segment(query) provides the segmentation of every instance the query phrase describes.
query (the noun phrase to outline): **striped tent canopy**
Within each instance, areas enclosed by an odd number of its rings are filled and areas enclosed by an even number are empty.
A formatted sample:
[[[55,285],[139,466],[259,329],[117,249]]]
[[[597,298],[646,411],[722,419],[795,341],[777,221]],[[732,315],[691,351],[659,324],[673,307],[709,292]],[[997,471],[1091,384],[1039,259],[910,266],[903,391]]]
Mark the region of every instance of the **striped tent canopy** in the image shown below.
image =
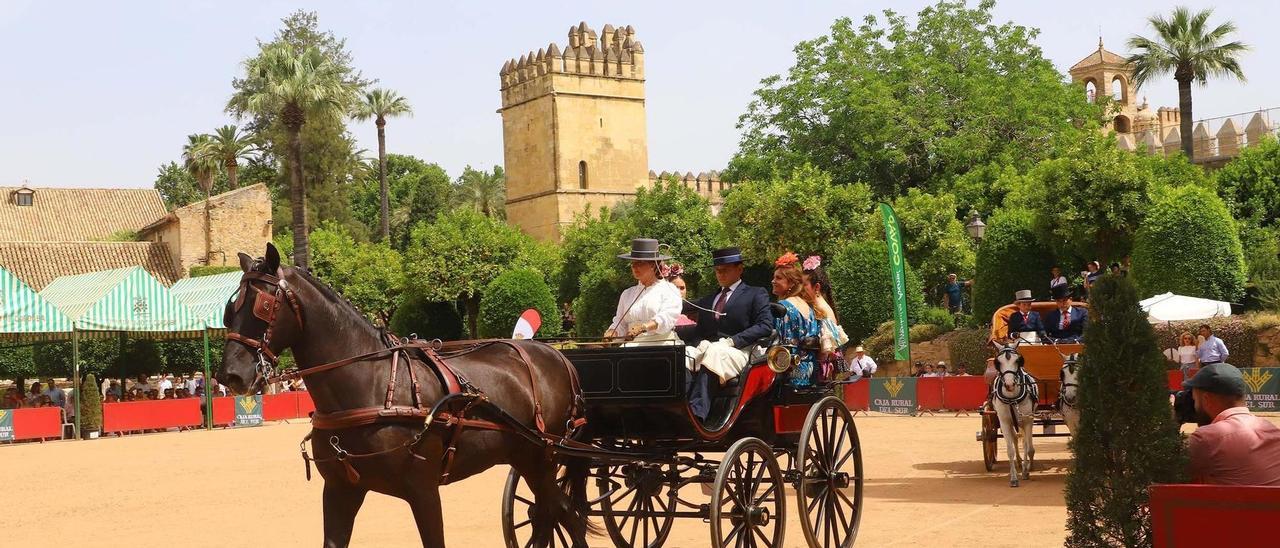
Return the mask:
[[[214,275],[181,279],[170,288],[170,292],[190,309],[196,318],[203,322],[206,327],[212,329],[225,329],[223,322],[226,304],[232,299],[238,290],[242,273],[237,271]]]
[[[69,338],[72,330],[72,323],[68,317],[10,272],[0,267],[0,340],[16,341],[53,340]]]
[[[199,335],[205,325],[181,301],[176,298],[157,280],[139,266],[57,278],[39,293],[71,319],[76,330],[84,332],[124,332],[150,338],[170,338]]]

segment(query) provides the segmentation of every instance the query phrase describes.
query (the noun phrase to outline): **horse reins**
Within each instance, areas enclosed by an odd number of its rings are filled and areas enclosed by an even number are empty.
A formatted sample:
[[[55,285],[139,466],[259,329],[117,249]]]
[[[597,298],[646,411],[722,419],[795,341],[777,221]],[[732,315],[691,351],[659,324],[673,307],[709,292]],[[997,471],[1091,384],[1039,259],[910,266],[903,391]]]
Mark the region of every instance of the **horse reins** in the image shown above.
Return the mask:
[[[1019,363],[1016,370],[1010,371],[1001,371],[993,381],[992,391],[994,396],[1006,405],[1015,406],[1031,395],[1038,398],[1035,382]],[[1005,396],[1002,391],[1005,375],[1014,375],[1017,392],[1012,396]],[[1003,350],[1003,354],[1016,354],[1012,351]]]

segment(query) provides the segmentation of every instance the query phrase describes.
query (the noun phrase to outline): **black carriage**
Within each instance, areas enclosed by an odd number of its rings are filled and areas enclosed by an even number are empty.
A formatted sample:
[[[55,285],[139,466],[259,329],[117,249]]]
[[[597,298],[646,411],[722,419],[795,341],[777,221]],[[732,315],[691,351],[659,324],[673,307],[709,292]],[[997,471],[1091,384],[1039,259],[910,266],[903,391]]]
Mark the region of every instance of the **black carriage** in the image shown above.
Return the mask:
[[[793,491],[804,536],[810,547],[848,547],[855,543],[862,507],[863,468],[858,435],[851,413],[836,395],[835,383],[823,382],[809,388],[794,388],[784,382],[790,354],[778,351],[771,361],[758,357],[737,378],[714,391],[711,412],[705,421],[697,419],[688,408],[685,346],[657,346],[578,348],[563,351],[578,371],[586,405],[586,422],[577,439],[586,446],[565,453],[591,459],[593,466],[591,517],[602,520],[611,542],[620,547],[656,547],[664,544],[676,518],[695,518],[708,522],[713,546],[783,546],[789,490]],[[507,480],[502,510],[504,534],[508,548],[524,546],[531,531],[532,497],[522,494],[521,477],[512,471]],[[555,544],[568,546],[569,537],[558,530]],[[692,484],[703,498],[694,500]]]

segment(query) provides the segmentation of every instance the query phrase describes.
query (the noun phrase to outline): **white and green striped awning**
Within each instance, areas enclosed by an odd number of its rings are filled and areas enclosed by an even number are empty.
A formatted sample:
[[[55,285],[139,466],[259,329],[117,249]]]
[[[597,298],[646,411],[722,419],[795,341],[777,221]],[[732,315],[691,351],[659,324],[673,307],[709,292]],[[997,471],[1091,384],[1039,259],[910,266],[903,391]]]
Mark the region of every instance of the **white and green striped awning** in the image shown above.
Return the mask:
[[[196,335],[204,330],[204,323],[166,288],[140,266],[56,278],[38,294],[69,317],[77,331],[90,332],[125,332],[145,336],[171,337],[178,334]]]
[[[73,324],[67,316],[10,272],[0,267],[0,340],[17,341],[69,339]]]
[[[211,329],[225,329],[223,322],[226,304],[235,296],[243,273],[237,271],[213,275],[181,279],[170,288],[170,292],[187,306],[198,319]]]

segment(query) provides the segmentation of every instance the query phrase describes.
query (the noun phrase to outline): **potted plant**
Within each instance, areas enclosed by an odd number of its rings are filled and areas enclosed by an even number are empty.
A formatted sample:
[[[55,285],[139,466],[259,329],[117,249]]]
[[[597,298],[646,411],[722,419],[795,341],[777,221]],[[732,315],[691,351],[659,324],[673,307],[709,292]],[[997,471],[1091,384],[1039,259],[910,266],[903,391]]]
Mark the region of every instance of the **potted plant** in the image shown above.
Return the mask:
[[[102,425],[102,405],[100,389],[93,374],[89,374],[82,380],[82,386],[78,389],[79,413],[81,420],[81,436],[88,439],[97,439]]]

